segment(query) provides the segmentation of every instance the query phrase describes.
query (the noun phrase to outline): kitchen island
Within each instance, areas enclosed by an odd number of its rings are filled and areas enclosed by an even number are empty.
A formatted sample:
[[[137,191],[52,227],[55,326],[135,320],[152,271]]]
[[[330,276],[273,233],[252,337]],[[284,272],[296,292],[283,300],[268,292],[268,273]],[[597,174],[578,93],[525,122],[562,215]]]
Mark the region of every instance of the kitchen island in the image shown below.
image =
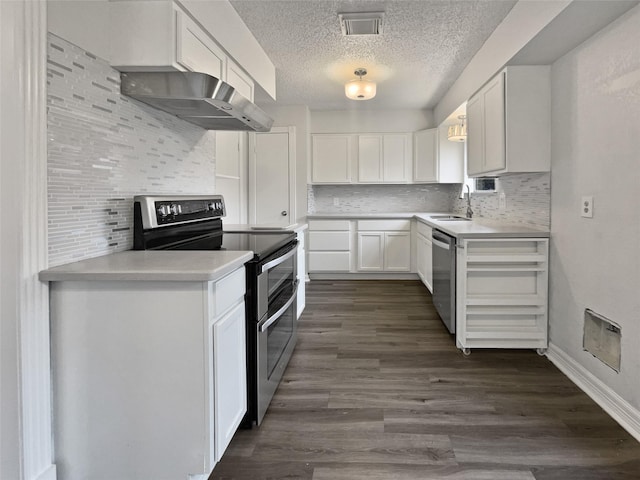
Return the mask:
[[[254,257],[251,251],[128,251],[52,268],[39,273],[41,280],[50,281],[51,331],[56,456],[55,461],[60,479],[112,478],[122,480],[168,479],[183,478],[206,479],[221,457],[246,412],[246,363],[244,297],[245,289],[245,262]]]

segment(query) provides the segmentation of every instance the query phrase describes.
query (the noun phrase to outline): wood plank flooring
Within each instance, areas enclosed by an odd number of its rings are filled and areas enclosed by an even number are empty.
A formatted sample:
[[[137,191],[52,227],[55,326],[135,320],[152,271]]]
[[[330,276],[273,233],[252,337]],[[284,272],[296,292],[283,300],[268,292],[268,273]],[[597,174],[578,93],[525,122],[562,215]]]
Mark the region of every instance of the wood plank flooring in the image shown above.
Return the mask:
[[[418,281],[314,281],[307,285],[307,307],[299,323],[299,340],[292,359],[261,427],[238,432],[209,480],[237,479],[256,480],[294,479],[307,480],[419,480],[432,479],[461,480],[621,480],[640,479],[640,445],[547,360],[531,350],[474,350],[469,357],[463,356],[437,316],[427,290]]]

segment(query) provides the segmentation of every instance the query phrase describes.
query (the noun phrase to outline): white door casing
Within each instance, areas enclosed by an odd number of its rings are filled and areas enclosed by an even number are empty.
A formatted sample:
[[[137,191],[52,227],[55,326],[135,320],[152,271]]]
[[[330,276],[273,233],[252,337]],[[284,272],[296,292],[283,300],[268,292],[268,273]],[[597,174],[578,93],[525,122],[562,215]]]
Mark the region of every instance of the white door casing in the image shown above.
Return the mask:
[[[1,450],[0,479],[54,480],[57,476],[53,460],[49,342],[48,287],[38,280],[38,272],[47,267],[47,164],[46,107],[47,7],[45,1],[0,1],[0,59],[5,66],[0,73],[0,197],[5,206],[0,219],[0,308],[1,312],[0,351],[1,358],[0,421]]]

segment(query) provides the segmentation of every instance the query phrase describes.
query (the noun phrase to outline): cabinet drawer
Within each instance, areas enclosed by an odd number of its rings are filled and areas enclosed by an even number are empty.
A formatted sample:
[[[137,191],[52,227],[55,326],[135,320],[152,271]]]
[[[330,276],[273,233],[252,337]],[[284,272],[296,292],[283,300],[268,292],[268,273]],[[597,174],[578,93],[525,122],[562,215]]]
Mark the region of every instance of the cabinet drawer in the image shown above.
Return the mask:
[[[244,266],[233,272],[217,282],[210,282],[209,286],[210,292],[209,298],[212,303],[211,308],[211,316],[215,318],[222,314],[239,301],[243,299],[246,287],[245,280],[245,269]]]
[[[351,256],[350,252],[309,252],[309,272],[320,272],[324,271],[341,272],[350,272]]]
[[[350,227],[350,220],[308,220],[309,231],[349,231]]]
[[[431,239],[432,237],[432,228],[426,224],[419,221],[417,223],[417,233],[422,235],[426,237],[427,239]]]
[[[357,223],[357,229],[360,231],[410,231],[411,221],[410,219],[399,219],[397,220],[359,220]]]
[[[347,231],[343,232],[326,232],[323,231],[319,232],[309,232],[309,250],[319,251],[317,250],[328,251],[348,251],[350,248],[350,232]]]

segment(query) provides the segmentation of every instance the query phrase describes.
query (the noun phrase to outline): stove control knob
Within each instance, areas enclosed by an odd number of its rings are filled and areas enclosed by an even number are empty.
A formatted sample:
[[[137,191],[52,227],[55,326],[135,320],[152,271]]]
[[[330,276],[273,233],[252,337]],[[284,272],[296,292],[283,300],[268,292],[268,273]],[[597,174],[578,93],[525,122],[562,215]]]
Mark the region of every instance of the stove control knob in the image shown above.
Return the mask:
[[[157,209],[157,213],[158,213],[160,217],[165,217],[169,214],[169,210],[167,206],[166,205],[162,205]]]
[[[179,205],[173,204],[169,207],[170,209],[170,213],[174,215],[177,215],[179,213],[178,206]]]
[[[215,210],[215,204],[212,202],[207,204],[207,211],[210,211]]]

